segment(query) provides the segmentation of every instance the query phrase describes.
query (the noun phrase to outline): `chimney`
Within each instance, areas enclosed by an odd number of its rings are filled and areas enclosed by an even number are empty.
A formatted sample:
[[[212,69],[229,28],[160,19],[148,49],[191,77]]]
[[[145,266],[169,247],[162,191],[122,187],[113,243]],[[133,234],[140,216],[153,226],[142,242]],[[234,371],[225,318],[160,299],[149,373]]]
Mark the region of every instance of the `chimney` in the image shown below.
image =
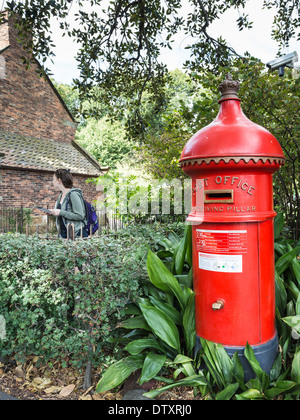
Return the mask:
[[[8,16],[8,12],[0,12],[1,16],[0,31],[0,50],[1,50],[9,46],[9,33]]]
[[[5,12],[1,11],[0,14],[1,14],[0,33],[0,51],[5,48],[9,46],[14,46],[12,47],[20,46],[20,45],[17,40],[17,35],[18,31],[15,26],[14,22],[15,18],[8,15],[8,13],[6,10]]]

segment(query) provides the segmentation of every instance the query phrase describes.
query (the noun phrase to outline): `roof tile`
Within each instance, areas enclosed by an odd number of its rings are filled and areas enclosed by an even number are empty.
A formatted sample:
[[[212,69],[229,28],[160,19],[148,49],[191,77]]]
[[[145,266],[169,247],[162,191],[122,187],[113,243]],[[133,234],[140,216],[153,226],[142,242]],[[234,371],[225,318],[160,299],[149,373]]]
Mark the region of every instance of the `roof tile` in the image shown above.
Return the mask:
[[[21,168],[54,171],[60,168],[70,169],[71,173],[93,176],[98,176],[102,173],[101,168],[92,157],[87,158],[87,153],[76,143],[76,147],[71,143],[67,143],[57,142],[53,140],[37,138],[11,133],[0,131],[0,151],[6,155],[0,159],[1,166],[19,167]]]

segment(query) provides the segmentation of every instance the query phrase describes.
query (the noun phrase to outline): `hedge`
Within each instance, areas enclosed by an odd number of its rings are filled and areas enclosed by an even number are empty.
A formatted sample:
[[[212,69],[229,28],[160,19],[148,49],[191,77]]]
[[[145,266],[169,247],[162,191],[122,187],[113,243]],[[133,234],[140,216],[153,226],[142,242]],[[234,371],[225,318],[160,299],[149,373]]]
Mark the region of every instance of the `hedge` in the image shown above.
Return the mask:
[[[146,256],[149,248],[156,250],[167,247],[165,241],[168,234],[175,235],[173,227],[156,226],[145,226],[133,227],[113,235],[75,241],[47,240],[35,236],[0,234],[0,315],[4,316],[6,323],[6,339],[0,341],[0,354],[2,358],[14,354],[16,359],[21,361],[29,355],[40,356],[44,363],[54,358],[81,367],[92,357],[95,365],[106,361],[108,339],[115,335],[118,324],[124,316],[126,304],[130,301],[134,301],[143,294],[143,282],[147,281]],[[182,225],[176,225],[174,228],[182,232]]]

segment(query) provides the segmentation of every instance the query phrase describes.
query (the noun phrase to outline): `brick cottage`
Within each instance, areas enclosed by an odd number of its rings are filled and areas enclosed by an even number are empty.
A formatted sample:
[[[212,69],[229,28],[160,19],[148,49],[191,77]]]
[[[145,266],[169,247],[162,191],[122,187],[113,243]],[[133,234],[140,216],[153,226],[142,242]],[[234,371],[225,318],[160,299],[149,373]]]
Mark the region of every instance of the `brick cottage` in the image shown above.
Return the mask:
[[[8,19],[0,25],[0,207],[17,207],[32,208],[39,206],[53,208],[58,195],[57,191],[52,187],[52,179],[54,171],[59,168],[70,169],[74,179],[74,186],[81,188],[86,199],[90,201],[101,198],[94,184],[85,182],[89,179],[97,177],[109,169],[100,167],[99,163],[92,157],[74,140],[77,124],[64,102],[48,77],[39,77],[36,71],[41,68],[37,61],[33,62],[30,68],[26,70],[22,58],[24,51],[17,40],[17,33],[12,20]],[[38,216],[39,212],[34,211],[34,215]]]

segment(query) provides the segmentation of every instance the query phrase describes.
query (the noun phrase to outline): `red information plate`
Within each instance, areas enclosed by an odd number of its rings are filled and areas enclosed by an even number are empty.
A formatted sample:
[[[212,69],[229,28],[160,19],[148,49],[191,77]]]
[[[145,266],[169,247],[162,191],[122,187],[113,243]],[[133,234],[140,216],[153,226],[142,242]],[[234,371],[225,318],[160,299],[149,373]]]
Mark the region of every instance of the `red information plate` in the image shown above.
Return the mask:
[[[236,254],[247,253],[247,230],[212,230],[196,229],[196,247],[197,251],[209,253],[226,254]]]

